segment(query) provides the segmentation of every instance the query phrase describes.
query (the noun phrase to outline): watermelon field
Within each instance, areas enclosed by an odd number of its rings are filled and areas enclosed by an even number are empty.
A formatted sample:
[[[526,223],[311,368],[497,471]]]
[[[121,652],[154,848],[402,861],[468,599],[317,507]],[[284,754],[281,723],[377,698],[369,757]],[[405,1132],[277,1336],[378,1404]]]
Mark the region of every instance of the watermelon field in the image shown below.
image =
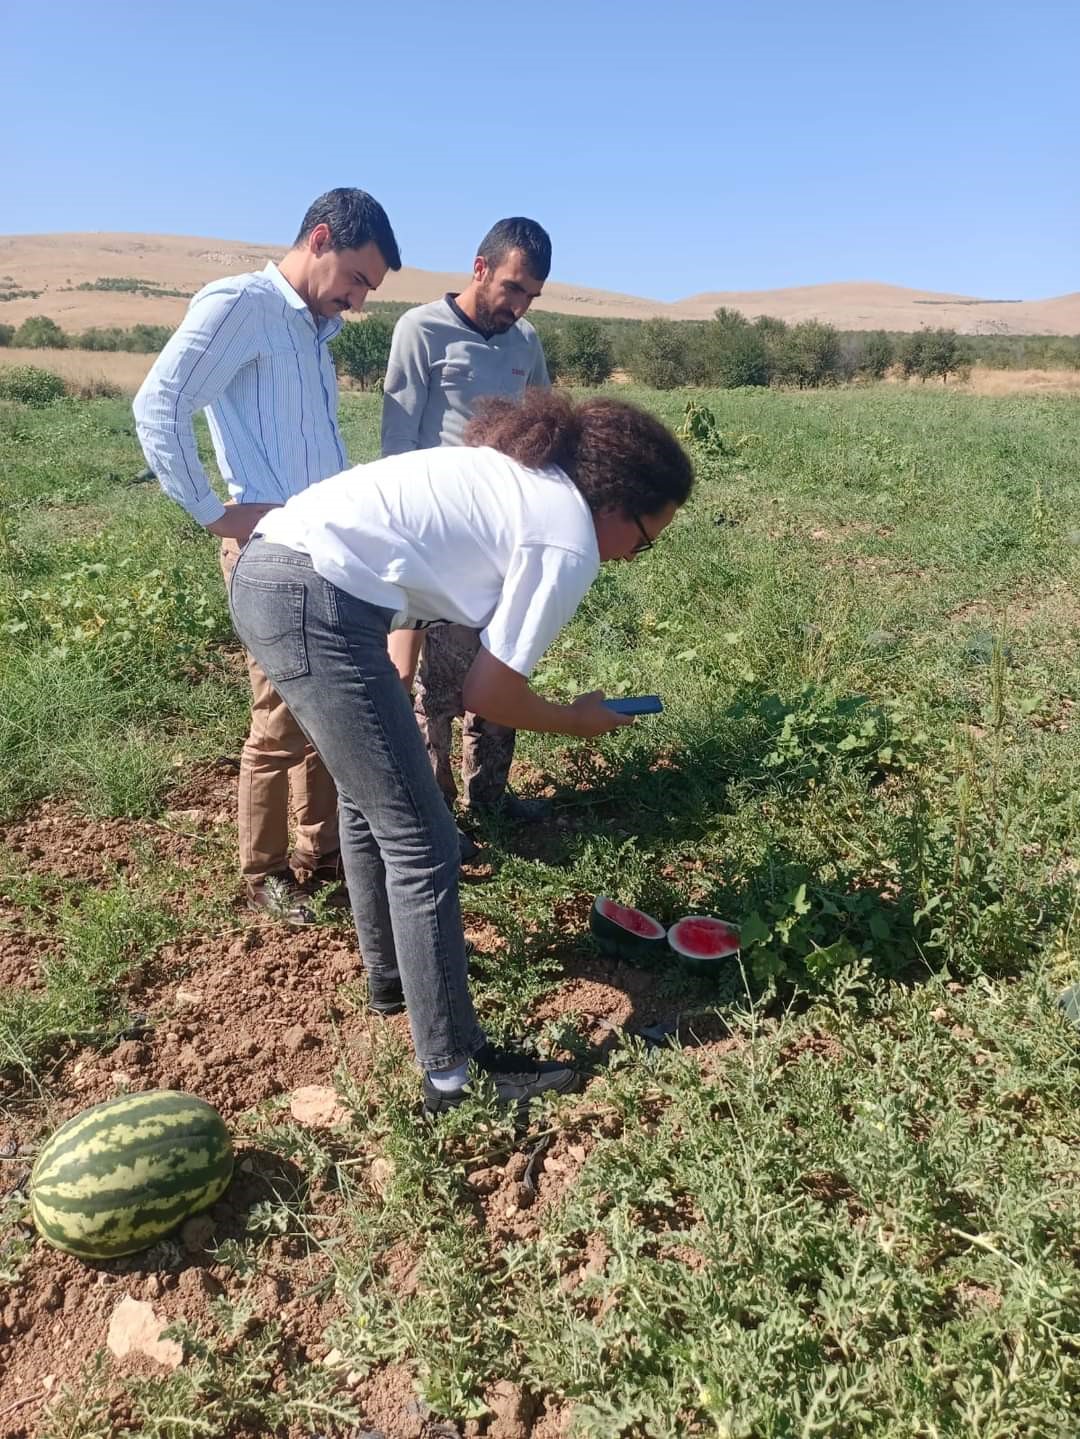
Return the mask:
[[[523,735],[514,785],[555,802],[550,823],[480,830],[482,859],[462,872],[481,1018],[497,1040],[525,1035],[541,1054],[574,1055],[592,1076],[584,1092],[536,1111],[525,1134],[478,1096],[434,1126],[422,1120],[405,1019],[369,1015],[354,935],[324,906],[319,926],[297,934],[244,911],[234,864],[233,788],[247,714],[243,662],[231,634],[213,543],[145,480],[126,400],[0,403],[0,1430],[5,1439],[253,1438],[371,1439],[1055,1439],[1075,1435],[1080,1397],[1080,1038],[1054,1000],[1080,973],[1080,404],[1070,396],[979,397],[931,384],[814,391],[628,392],[688,432],[700,479],[695,498],[647,557],[607,569],[536,675],[545,693],[661,694],[666,711],[596,743]],[[57,1127],[91,1104],[159,1088],[191,1092],[221,1113],[236,1151],[233,1180],[212,1206],[147,1251],[98,1263],[54,1250],[29,1225],[28,1181],[33,1158]],[[684,967],[661,945],[632,965],[597,947],[588,920],[597,894],[660,920],[712,914],[741,927],[741,967],[734,981]],[[342,422],[354,458],[377,453],[378,396],[345,394]],[[95,1159],[89,1149],[79,1201],[93,1212]]]

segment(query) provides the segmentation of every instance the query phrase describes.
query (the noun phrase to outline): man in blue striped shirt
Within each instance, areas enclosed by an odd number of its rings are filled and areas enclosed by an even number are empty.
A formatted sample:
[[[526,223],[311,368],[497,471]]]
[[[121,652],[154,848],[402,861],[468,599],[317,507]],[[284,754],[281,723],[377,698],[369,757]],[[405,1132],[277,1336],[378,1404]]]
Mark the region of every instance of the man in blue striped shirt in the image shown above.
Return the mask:
[[[328,344],[341,328],[344,311],[358,311],[389,270],[402,267],[397,243],[384,209],[365,191],[343,188],[330,191],[310,205],[294,245],[277,266],[212,282],[193,298],[185,318],[156,361],[133,402],[137,430],[147,461],[167,494],[222,541],[221,564],[226,580],[259,518],[311,484],[343,471],[349,464],[337,424],[337,380]],[[253,697],[251,727],[241,755],[238,818],[241,870],[252,905],[298,924],[313,922],[308,900],[313,887],[340,879],[336,792],[329,775],[257,663],[247,655]],[[197,453],[193,417],[205,409],[218,466],[230,492],[228,506],[214,493]],[[289,858],[290,791],[297,840]]]

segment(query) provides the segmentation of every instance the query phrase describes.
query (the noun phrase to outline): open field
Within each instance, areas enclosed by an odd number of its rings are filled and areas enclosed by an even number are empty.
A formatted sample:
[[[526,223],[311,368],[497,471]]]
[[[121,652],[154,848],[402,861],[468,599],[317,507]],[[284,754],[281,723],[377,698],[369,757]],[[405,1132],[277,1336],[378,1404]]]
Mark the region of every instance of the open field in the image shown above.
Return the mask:
[[[0,365],[33,365],[60,375],[78,387],[100,381],[115,385],[126,394],[134,394],[152,365],[155,356],[121,351],[94,351],[71,349],[29,349],[0,347]],[[949,380],[948,389],[964,393],[1003,396],[1013,394],[1080,394],[1080,370],[1001,370],[975,364],[966,380]],[[915,390],[927,388],[922,381],[897,378],[893,383]],[[613,384],[628,384],[629,377],[621,370],[612,375]],[[926,382],[936,389],[940,381]]]
[[[1006,371],[983,366],[973,366],[969,378],[960,387],[968,392],[983,395],[998,395],[1036,393],[1080,394],[1080,372],[1060,369],[1022,369]]]
[[[171,290],[190,294],[216,277],[259,268],[281,256],[289,245],[184,236],[92,233],[0,236],[0,322],[19,324],[30,315],[47,314],[68,332],[95,326],[178,323],[186,304],[182,294],[152,293]],[[555,274],[534,308],[605,319],[634,318],[708,319],[722,305],[749,316],[772,315],[791,323],[817,318],[844,330],[914,330],[947,326],[967,335],[1074,335],[1080,333],[1080,292],[1049,298],[1016,297],[984,298],[925,291],[868,281],[819,284],[764,291],[713,291],[668,302],[617,293],[558,278],[558,236],[555,237]],[[422,302],[463,287],[466,272],[431,272],[407,266],[387,276],[377,295],[380,300]],[[151,293],[81,287],[119,279],[143,281]],[[22,297],[4,300],[4,288]],[[462,256],[466,271],[472,257]]]
[[[536,676],[551,694],[660,692],[667,712],[597,744],[523,735],[516,786],[555,799],[555,820],[534,830],[492,829],[463,889],[479,1004],[493,1034],[528,1034],[543,1052],[577,1054],[595,1077],[520,1137],[477,1102],[435,1130],[421,1123],[404,1019],[373,1020],[351,931],[329,922],[298,937],[243,912],[233,865],[232,789],[247,707],[212,543],[147,483],[124,400],[0,407],[0,1186],[6,1229],[0,1235],[0,1433],[10,1439],[290,1435],[535,1439],[812,1439],[1069,1439],[1080,1399],[1080,1038],[1053,1007],[1056,990],[1080,974],[1080,489],[1080,406],[1067,394],[977,395],[932,385],[697,393],[719,421],[694,500],[648,557],[607,570]],[[90,1266],[48,1250],[25,1228],[25,1184],[34,1145],[62,1119],[109,1095],[159,1086],[191,1088],[220,1108],[238,1140],[240,1173],[206,1224],[134,1258]],[[746,990],[734,1007],[704,980],[607,962],[587,938],[589,902],[607,892],[661,917],[716,913],[744,924]],[[180,1328],[187,1358],[176,1370],[100,1357],[111,1313],[128,1293]],[[341,414],[354,458],[376,453],[378,397],[346,394]],[[678,422],[688,396],[620,390]],[[303,1109],[303,1086],[331,1089],[320,1118]]]
[[[119,351],[98,351],[71,349],[30,349],[12,347],[0,349],[0,366],[29,365],[46,369],[79,386],[101,380],[118,386],[124,393],[133,395],[138,389],[154,361],[156,355]]]

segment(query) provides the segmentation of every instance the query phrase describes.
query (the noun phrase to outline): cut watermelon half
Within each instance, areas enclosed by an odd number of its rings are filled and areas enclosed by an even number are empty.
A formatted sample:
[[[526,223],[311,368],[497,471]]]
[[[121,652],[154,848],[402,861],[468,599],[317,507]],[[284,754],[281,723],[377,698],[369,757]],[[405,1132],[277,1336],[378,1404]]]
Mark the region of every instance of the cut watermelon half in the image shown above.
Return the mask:
[[[667,932],[667,939],[671,948],[688,967],[702,973],[717,974],[739,968],[737,962],[740,949],[740,935],[738,927],[720,919],[710,916],[688,916],[677,921]]]
[[[599,946],[607,953],[631,963],[648,964],[665,957],[667,934],[663,925],[644,912],[622,904],[600,895],[594,901],[590,917],[590,929]]]

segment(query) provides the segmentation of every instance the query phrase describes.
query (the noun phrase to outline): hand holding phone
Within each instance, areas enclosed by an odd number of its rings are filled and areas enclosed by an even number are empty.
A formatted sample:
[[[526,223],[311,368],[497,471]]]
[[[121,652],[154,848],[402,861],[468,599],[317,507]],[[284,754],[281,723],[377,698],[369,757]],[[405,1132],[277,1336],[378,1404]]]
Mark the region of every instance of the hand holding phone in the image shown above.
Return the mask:
[[[633,716],[659,713],[663,711],[663,703],[657,695],[605,699],[602,703],[616,713]]]

